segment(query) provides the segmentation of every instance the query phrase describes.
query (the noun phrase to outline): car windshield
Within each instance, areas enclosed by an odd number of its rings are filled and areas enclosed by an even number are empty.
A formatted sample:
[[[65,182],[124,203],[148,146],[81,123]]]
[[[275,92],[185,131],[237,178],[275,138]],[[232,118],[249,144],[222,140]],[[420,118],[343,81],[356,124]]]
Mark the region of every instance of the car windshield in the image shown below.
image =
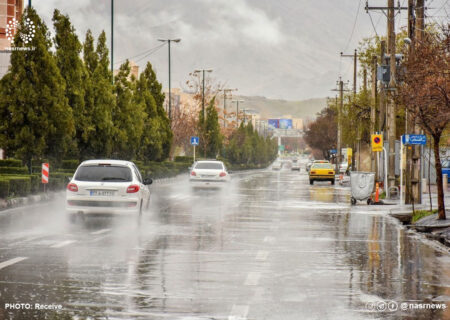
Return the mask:
[[[222,163],[218,162],[199,162],[195,167],[195,169],[203,169],[218,170],[222,170],[223,168]]]
[[[81,166],[76,173],[75,180],[82,181],[98,181],[121,182],[127,182],[132,181],[132,174],[130,168],[121,166],[99,165],[87,165],[85,166]]]
[[[312,168],[317,169],[333,169],[332,165],[328,163],[315,163]]]

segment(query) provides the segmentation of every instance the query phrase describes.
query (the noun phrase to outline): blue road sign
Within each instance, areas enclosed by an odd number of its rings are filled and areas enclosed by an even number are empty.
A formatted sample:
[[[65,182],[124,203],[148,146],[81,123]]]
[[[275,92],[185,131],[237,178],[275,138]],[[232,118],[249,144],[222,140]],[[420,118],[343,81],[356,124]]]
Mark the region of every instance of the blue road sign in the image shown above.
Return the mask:
[[[331,149],[330,152],[330,154],[337,154],[337,150],[335,149]]]
[[[426,145],[427,139],[426,140],[426,135],[415,134],[411,134],[409,135],[402,135],[402,143],[405,145]]]
[[[194,137],[196,136],[190,138],[190,144],[195,146],[199,145],[199,137]]]

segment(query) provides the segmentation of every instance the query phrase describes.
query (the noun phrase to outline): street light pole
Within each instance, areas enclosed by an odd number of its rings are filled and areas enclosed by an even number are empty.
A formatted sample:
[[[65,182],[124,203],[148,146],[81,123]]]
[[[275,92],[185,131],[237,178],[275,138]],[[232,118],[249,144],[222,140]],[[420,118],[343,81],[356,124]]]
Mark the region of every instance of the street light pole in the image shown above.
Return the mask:
[[[168,115],[170,121],[171,119],[171,73],[171,42],[179,43],[182,40],[178,38],[176,39],[158,39],[158,41],[163,42],[167,42],[168,44],[168,81],[169,95],[169,99],[168,97],[169,102]]]
[[[114,0],[111,0],[111,71],[113,78],[113,82],[114,80],[114,72],[113,68],[114,64]],[[31,4],[31,0],[30,0],[30,4]]]
[[[202,109],[203,121],[205,118],[205,72],[209,72],[210,73],[214,70],[212,69],[197,69],[193,72],[198,73],[202,72]]]

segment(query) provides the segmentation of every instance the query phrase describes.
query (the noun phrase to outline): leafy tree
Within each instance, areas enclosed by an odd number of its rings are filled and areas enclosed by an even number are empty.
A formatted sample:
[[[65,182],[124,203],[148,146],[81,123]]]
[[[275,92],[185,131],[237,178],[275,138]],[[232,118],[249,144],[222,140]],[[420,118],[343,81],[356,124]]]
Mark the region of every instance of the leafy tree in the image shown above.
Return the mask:
[[[123,64],[121,65],[118,73],[115,78],[114,90],[116,95],[116,100],[115,109],[113,113],[114,133],[114,146],[113,155],[122,159],[133,159],[139,150],[141,139],[143,132],[145,115],[144,110],[145,106],[143,102],[137,103],[133,96],[134,88],[133,82],[129,80],[130,74],[130,66],[128,60]]]
[[[311,123],[309,127],[305,133],[305,141],[311,148],[316,149],[321,151],[324,158],[329,159],[330,155],[329,150],[335,148],[336,148],[337,142],[336,131],[337,133],[337,119],[336,112],[332,108],[328,107],[321,111],[315,121]]]
[[[80,57],[82,46],[67,15],[63,15],[56,9],[53,16],[53,20],[55,31],[54,41],[56,50],[55,55],[56,63],[62,76],[65,81],[65,95],[72,110],[75,126],[75,139],[71,148],[71,156],[79,156],[76,151],[77,147],[82,151],[88,148],[87,144],[90,126],[90,117],[87,113],[85,107],[85,90],[84,81],[86,76],[83,62]]]
[[[109,67],[108,50],[106,46],[106,36],[104,32],[99,36],[96,50],[94,44],[94,39],[90,30],[88,29],[83,47],[83,55],[86,68],[83,78],[85,108],[87,116],[84,134],[82,138],[81,158],[89,158],[108,157],[111,155],[113,130],[112,113],[115,105],[115,100],[112,83],[112,75]]]
[[[19,26],[19,31],[15,38],[14,43],[15,47],[29,47],[30,51],[14,51],[11,55],[11,65],[9,71],[1,80],[0,112],[2,121],[1,125],[1,140],[8,153],[20,158],[30,163],[33,158],[47,157],[61,159],[66,152],[68,146],[74,134],[74,125],[72,111],[65,96],[65,85],[58,68],[55,59],[50,51],[51,42],[47,28],[34,9],[28,7],[25,11]],[[19,35],[21,30],[26,29],[25,22],[29,18],[35,25],[35,34],[28,46]]]

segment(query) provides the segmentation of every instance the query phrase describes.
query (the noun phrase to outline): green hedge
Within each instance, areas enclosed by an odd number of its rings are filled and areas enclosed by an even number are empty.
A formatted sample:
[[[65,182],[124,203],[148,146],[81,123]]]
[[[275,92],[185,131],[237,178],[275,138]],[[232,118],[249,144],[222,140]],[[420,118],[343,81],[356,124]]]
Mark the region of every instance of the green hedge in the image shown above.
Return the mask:
[[[62,160],[61,165],[61,169],[66,169],[68,171],[70,170],[75,171],[80,163],[78,160]]]
[[[179,156],[175,157],[174,161],[176,162],[189,163],[193,163],[193,157],[187,156]]]
[[[5,160],[0,160],[0,167],[22,167],[22,161],[17,159],[3,159]]]
[[[0,179],[0,198],[7,198],[9,195],[9,180],[4,180]]]
[[[0,167],[0,174],[24,174],[24,175],[28,174],[28,168],[26,167]]]
[[[8,179],[9,183],[9,196],[26,196],[30,194],[31,190],[31,177],[29,176],[10,176],[8,177],[4,176],[7,181]]]

